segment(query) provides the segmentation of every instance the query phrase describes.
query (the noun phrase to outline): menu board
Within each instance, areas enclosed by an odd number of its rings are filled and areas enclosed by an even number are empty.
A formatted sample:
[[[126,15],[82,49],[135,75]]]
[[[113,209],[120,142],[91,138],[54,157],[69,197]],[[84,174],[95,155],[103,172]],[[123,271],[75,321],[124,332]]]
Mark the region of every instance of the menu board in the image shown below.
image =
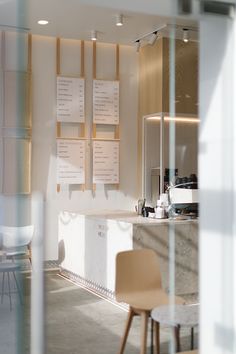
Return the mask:
[[[75,140],[57,139],[57,184],[85,184],[85,140]]]
[[[93,144],[93,184],[119,184],[119,141],[94,141]]]
[[[84,79],[80,78],[72,78],[68,77],[58,76],[57,79],[57,121],[62,122],[73,122],[82,123],[85,121],[84,114]]]
[[[119,82],[117,81],[93,80],[93,122],[96,124],[110,124],[119,125]]]

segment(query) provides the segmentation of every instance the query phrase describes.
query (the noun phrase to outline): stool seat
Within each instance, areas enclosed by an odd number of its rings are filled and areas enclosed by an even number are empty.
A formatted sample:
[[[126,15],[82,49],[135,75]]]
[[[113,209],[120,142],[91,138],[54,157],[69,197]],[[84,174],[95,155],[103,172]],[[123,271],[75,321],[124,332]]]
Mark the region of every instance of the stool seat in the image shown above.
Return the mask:
[[[161,306],[157,307],[151,311],[151,318],[157,323],[163,325],[171,326],[175,327],[176,347],[178,352],[180,352],[180,327],[191,327],[191,349],[193,349],[194,343],[194,327],[198,325],[199,304],[192,304],[190,305],[183,305]]]
[[[159,306],[159,307],[152,310],[151,315],[153,319],[157,322],[164,325],[176,326],[193,327],[198,325],[198,320],[199,304],[193,304],[189,305],[176,305],[172,307],[173,306]]]

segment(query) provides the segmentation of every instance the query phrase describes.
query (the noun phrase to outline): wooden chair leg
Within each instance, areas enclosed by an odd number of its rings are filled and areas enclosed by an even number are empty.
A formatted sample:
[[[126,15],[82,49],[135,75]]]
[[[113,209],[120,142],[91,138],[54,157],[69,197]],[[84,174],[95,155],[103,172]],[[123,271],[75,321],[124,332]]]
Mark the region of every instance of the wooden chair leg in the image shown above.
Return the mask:
[[[147,344],[147,333],[148,321],[149,315],[147,311],[143,311],[141,314],[141,349],[140,354],[146,354]]]
[[[135,314],[132,309],[130,309],[128,315],[126,323],[125,330],[122,340],[120,349],[119,354],[123,354],[125,347],[127,339],[131,325],[133,318],[133,317]]]
[[[150,354],[154,354],[153,351],[154,347],[153,343],[153,339],[154,333],[153,334],[154,330],[154,321],[151,317],[151,347]]]
[[[160,354],[160,326],[159,322],[154,321],[154,327],[155,343],[155,354]]]

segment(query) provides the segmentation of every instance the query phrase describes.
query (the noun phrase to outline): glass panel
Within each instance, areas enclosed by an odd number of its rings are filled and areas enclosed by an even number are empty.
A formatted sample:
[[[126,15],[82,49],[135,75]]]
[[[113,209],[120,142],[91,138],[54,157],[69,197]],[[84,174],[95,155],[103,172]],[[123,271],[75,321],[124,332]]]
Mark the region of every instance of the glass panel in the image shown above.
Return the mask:
[[[155,208],[155,218],[166,218],[153,232],[153,246],[159,256],[160,266],[162,274],[162,285],[169,295],[169,306],[164,310],[170,324],[176,320],[177,311],[184,311],[191,312],[190,316],[197,324],[198,307],[178,307],[175,302],[184,301],[188,304],[198,304],[198,211],[199,207],[198,184],[198,131],[199,127],[198,106],[198,42],[192,41],[184,42],[181,37],[182,29],[174,23],[170,26],[168,38],[162,38],[161,52],[163,60],[162,69],[163,90],[162,95],[162,111],[153,113],[143,117],[143,195],[147,204]],[[181,350],[175,340],[178,333],[174,333],[173,327],[169,326],[169,353],[174,353]],[[190,350],[190,329],[180,332],[180,342],[183,350]],[[198,347],[196,337],[194,347]],[[182,298],[177,300],[176,296]]]

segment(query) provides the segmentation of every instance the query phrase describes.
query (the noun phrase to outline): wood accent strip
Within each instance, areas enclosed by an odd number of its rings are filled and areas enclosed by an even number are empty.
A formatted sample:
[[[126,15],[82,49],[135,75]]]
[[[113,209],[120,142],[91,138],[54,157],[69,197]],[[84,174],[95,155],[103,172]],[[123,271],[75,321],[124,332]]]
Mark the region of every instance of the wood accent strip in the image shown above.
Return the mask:
[[[93,123],[93,138],[96,138],[96,125],[97,124]]]
[[[57,132],[57,138],[60,138],[61,136],[61,122],[57,122],[56,128]]]
[[[96,53],[97,55],[96,50],[96,41],[93,41],[93,79],[96,79]]]
[[[27,63],[27,70],[28,76],[27,81],[28,79],[28,97],[27,101],[28,109],[29,114],[30,126],[32,126],[32,34],[28,34],[28,44]]]
[[[115,130],[115,139],[119,139],[120,133],[120,126],[118,125],[116,125]]]
[[[56,73],[58,77],[60,74],[60,69],[61,71],[60,66],[60,43],[61,45],[60,40],[60,39],[59,36],[56,40]]]
[[[116,80],[119,80],[120,72],[120,67],[119,52],[119,44],[116,44]]]
[[[84,46],[84,40],[81,40],[81,61],[80,76],[83,78],[85,76],[85,72],[84,59],[84,53],[85,55]]]
[[[59,136],[61,137],[57,137],[57,139],[66,140],[73,140],[82,141],[86,140],[86,138],[80,137],[65,137]]]
[[[80,136],[81,137],[85,138],[85,134],[86,136],[85,132],[86,134],[85,123],[81,123],[81,127]]]
[[[92,140],[97,141],[118,141],[119,143],[120,139],[106,138],[92,138]]]
[[[1,51],[1,65],[3,72],[6,68],[6,56],[5,58],[6,52],[5,54],[6,50],[6,40],[5,31],[2,31],[1,42],[2,46]]]
[[[59,36],[56,40],[56,75],[59,76],[60,74],[60,44],[60,39]],[[59,122],[57,122],[57,137],[60,137],[61,135],[61,123]],[[60,184],[57,184],[57,193],[59,193],[61,189],[61,188]]]
[[[27,70],[30,74],[32,71],[32,34],[28,34],[28,57]]]

